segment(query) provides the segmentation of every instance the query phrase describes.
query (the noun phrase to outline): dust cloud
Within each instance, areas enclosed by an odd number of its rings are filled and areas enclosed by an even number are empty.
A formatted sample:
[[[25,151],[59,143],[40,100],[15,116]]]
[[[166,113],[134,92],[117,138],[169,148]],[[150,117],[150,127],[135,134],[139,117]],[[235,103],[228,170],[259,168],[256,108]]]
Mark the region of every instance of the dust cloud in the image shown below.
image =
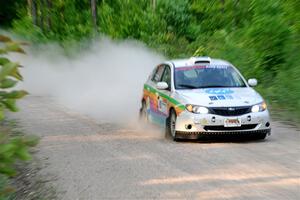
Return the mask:
[[[106,38],[93,41],[89,46],[88,50],[82,50],[71,56],[67,56],[64,52],[62,48],[55,44],[49,45],[39,46],[38,50],[32,47],[26,50],[28,55],[15,57],[25,66],[21,71],[24,77],[24,82],[19,86],[30,92],[31,95],[49,96],[62,105],[79,113],[90,116],[97,120],[107,121],[111,121],[127,123],[137,119],[140,106],[143,84],[155,66],[161,62],[164,58],[160,55],[150,50],[140,43],[133,41],[127,41],[117,42]]]

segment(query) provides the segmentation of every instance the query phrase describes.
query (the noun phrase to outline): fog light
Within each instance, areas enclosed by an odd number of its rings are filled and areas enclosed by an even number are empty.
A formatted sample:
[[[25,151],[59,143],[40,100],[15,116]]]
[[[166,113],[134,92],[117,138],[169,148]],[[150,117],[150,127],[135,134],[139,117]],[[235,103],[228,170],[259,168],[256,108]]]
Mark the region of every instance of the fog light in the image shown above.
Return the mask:
[[[193,127],[192,126],[191,124],[187,124],[186,126],[185,124],[185,128],[189,130]]]
[[[251,115],[247,116],[247,121],[251,121],[251,116],[249,116]]]
[[[211,120],[213,123],[217,120],[216,119],[214,115]]]
[[[270,125],[270,123],[268,122],[264,125],[267,127],[271,126]]]

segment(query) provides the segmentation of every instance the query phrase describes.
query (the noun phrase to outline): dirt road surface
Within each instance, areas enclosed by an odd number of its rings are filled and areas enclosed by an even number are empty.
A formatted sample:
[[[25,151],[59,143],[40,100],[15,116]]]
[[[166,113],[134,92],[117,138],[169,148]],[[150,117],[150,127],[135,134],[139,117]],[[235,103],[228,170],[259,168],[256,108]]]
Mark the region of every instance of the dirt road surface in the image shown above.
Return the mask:
[[[164,138],[163,133],[158,131],[143,131],[142,129],[126,128],[113,123],[99,122],[64,108],[48,98],[30,96],[20,102],[21,111],[11,116],[19,121],[20,126],[28,133],[40,136],[41,140],[38,148],[37,157],[47,165],[41,170],[41,174],[55,177],[51,182],[56,188],[58,192],[58,199],[74,200],[79,199],[85,200],[110,199],[210,199],[216,200],[227,199],[270,199],[275,200],[300,199],[300,131],[290,126],[277,122],[273,122],[273,135],[263,142],[216,142],[210,143],[188,142],[173,142]]]

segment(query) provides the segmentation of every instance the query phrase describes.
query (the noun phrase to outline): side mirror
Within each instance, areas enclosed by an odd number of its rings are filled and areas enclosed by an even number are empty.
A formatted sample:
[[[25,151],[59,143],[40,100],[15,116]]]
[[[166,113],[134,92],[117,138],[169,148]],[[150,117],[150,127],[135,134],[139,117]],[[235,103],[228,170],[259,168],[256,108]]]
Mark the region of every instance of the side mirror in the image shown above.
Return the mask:
[[[253,79],[249,79],[248,82],[249,86],[254,87],[257,85],[257,79],[251,78]]]
[[[169,88],[168,84],[165,82],[159,82],[156,84],[156,88],[160,90],[165,90]]]

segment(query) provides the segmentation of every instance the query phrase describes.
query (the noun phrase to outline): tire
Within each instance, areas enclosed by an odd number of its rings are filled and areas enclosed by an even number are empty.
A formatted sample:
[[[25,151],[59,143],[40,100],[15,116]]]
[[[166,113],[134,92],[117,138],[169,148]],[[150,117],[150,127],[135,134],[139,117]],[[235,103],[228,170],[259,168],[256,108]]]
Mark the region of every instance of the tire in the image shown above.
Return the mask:
[[[141,106],[139,117],[142,122],[147,123],[148,123],[149,119],[147,110],[147,106],[145,101],[142,101],[142,108]]]
[[[169,138],[173,139],[174,141],[178,141],[178,139],[176,137],[176,132],[175,128],[177,116],[175,111],[172,109],[170,112],[170,114],[166,121],[166,137]]]

